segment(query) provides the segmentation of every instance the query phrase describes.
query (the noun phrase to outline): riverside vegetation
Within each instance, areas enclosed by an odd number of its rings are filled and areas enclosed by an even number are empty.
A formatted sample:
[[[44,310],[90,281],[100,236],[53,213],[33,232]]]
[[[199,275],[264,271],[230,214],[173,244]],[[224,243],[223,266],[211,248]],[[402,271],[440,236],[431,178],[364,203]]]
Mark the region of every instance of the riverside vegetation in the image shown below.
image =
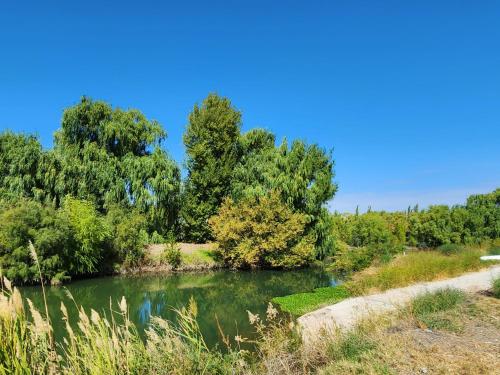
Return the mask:
[[[0,135],[0,266],[7,277],[17,284],[39,283],[35,266],[30,258],[27,244],[30,239],[38,249],[43,277],[55,284],[75,278],[113,272],[119,269],[135,267],[144,260],[144,246],[150,243],[163,243],[165,238],[202,243],[213,240],[217,231],[226,246],[234,246],[251,237],[243,233],[232,241],[224,241],[224,234],[222,221],[238,219],[231,217],[208,220],[217,215],[223,204],[245,205],[255,212],[254,219],[258,219],[263,208],[261,200],[273,199],[286,217],[280,228],[308,239],[296,245],[290,237],[284,240],[274,236],[280,252],[292,247],[299,252],[293,257],[282,256],[281,262],[271,263],[260,255],[248,262],[223,256],[223,263],[230,267],[296,267],[306,265],[313,259],[322,259],[329,253],[332,243],[328,225],[330,218],[324,205],[335,194],[336,186],[333,182],[333,160],[330,152],[298,140],[289,143],[285,140],[278,145],[273,134],[263,129],[254,129],[241,134],[241,114],[228,99],[211,93],[200,105],[195,105],[189,117],[184,138],[187,154],[187,178],[182,182],[180,169],[161,145],[167,134],[158,122],[147,119],[138,109],[124,110],[85,97],[77,104],[64,111],[60,130],[54,134],[54,149],[44,150],[35,136],[5,132]],[[261,224],[268,228],[260,234],[276,233],[272,220]],[[178,266],[175,255],[173,251],[165,259],[170,259]],[[227,254],[226,248],[221,248],[221,254]]]
[[[73,329],[65,305],[61,303],[61,310],[67,326],[63,342],[55,343],[50,318],[37,310],[29,299],[25,310],[20,291],[3,277],[0,296],[0,374],[39,374],[222,374],[253,374],[366,373],[381,374],[434,371],[464,373],[492,373],[500,365],[497,354],[498,347],[477,337],[474,333],[479,328],[487,337],[498,337],[500,330],[499,322],[500,300],[482,295],[468,296],[458,290],[446,289],[418,297],[397,313],[360,322],[354,329],[346,332],[336,332],[326,335],[313,346],[303,344],[293,323],[280,318],[277,310],[270,304],[264,317],[247,312],[257,334],[253,341],[255,351],[244,350],[240,345],[250,340],[240,336],[235,338],[237,344],[231,347],[229,339],[221,332],[227,346],[224,351],[209,349],[201,333],[196,320],[197,308],[193,300],[187,307],[176,311],[178,316],[176,324],[155,317],[146,332],[146,341],[141,340],[129,318],[125,299],[121,300],[116,309],[112,305],[107,315],[79,308],[78,329]],[[468,321],[473,319],[473,327]]]
[[[60,129],[54,134],[54,147],[45,151],[35,136],[6,132],[0,133],[0,266],[6,276],[16,284],[39,283],[36,267],[29,256],[27,241],[32,241],[38,250],[43,278],[57,284],[75,278],[111,273],[144,264],[146,245],[175,241],[216,242],[220,245],[212,254],[220,265],[235,268],[271,268],[288,269],[306,266],[317,261],[333,260],[336,271],[347,273],[360,270],[376,262],[389,260],[406,246],[429,248],[452,244],[475,244],[500,237],[500,188],[491,193],[470,196],[464,206],[433,206],[424,211],[415,206],[402,213],[370,212],[354,215],[330,214],[325,205],[335,194],[337,187],[333,181],[333,160],[331,152],[299,140],[277,143],[274,135],[263,129],[254,129],[241,134],[241,113],[227,99],[211,93],[200,105],[195,105],[188,118],[184,139],[187,155],[187,178],[182,182],[180,168],[161,145],[168,134],[157,121],[148,119],[140,110],[113,108],[107,103],[84,97],[80,102],[64,111]],[[174,268],[179,268],[179,255],[172,250],[162,258]]]
[[[24,304],[16,285],[41,283],[46,282],[56,285],[66,281],[142,267],[148,262],[167,263],[170,269],[183,269],[183,263],[197,262],[237,269],[275,268],[285,270],[319,264],[347,281],[341,285],[273,299],[284,310],[296,315],[356,295],[442,277],[449,277],[482,267],[478,256],[487,253],[498,254],[500,231],[500,190],[470,196],[463,205],[430,207],[421,211],[418,206],[399,212],[329,213],[325,204],[336,195],[332,153],[299,140],[277,143],[274,134],[260,128],[241,133],[241,114],[228,99],[212,93],[190,113],[184,139],[187,155],[187,177],[182,181],[180,169],[161,145],[167,133],[157,121],[147,119],[139,110],[124,110],[86,98],[64,111],[60,130],[54,134],[54,148],[45,151],[35,136],[5,132],[0,135],[0,270],[1,274],[0,321],[0,373],[192,373],[318,373],[345,372],[389,373],[405,366],[379,352],[377,340],[396,349],[406,339],[397,335],[394,342],[383,341],[385,322],[380,329],[360,327],[325,339],[322,347],[305,347],[292,323],[270,304],[266,318],[248,313],[257,333],[250,339],[238,335],[232,341],[221,331],[222,351],[208,347],[196,320],[196,302],[177,310],[176,323],[153,317],[144,341],[128,316],[126,300],[106,313],[80,309],[77,323],[70,320],[66,307],[61,306],[66,325],[63,342],[54,340],[53,326],[45,300],[45,313],[40,313],[29,300]],[[392,317],[420,327],[431,325],[429,315],[458,310],[472,317],[475,307],[499,315],[487,307],[499,303],[486,296],[449,297],[454,293],[443,292],[405,309],[408,314]],[[176,242],[215,243],[213,248],[188,254]],[[147,249],[159,244],[165,248],[155,259]],[[481,372],[490,368],[478,353],[477,362]],[[498,281],[493,282],[491,295],[498,295]],[[251,341],[254,351],[245,347]],[[437,329],[447,329],[446,325],[437,325]]]

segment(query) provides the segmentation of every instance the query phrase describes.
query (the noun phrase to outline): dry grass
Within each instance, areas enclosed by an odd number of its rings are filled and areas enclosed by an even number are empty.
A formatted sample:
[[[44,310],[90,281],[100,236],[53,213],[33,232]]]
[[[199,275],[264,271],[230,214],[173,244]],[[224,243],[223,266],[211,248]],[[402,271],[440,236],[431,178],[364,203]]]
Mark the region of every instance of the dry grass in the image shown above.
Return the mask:
[[[421,373],[438,374],[495,374],[500,366],[500,302],[489,297],[479,295],[467,297],[466,301],[459,309],[459,314],[451,314],[457,310],[450,310],[450,318],[463,327],[459,332],[451,332],[447,330],[431,330],[421,327],[421,322],[413,314],[410,308],[403,309],[400,313],[389,316],[375,317],[359,324],[357,331],[363,333],[366,342],[358,342],[358,347],[369,349],[359,351],[357,356],[330,362],[318,371],[321,374],[417,374]],[[367,343],[376,343],[376,348],[370,347]]]
[[[180,266],[174,268],[162,259],[166,248],[166,244],[151,244],[146,248],[144,260],[141,264],[133,268],[122,270],[126,274],[149,273],[161,273],[193,271],[206,271],[221,268],[222,264],[215,259],[214,251],[218,245],[214,243],[199,244],[189,243],[177,243],[176,247],[180,248],[181,258]]]
[[[490,265],[480,261],[480,256],[484,254],[483,249],[465,249],[457,254],[449,255],[444,255],[437,251],[423,251],[413,252],[406,255],[401,255],[388,264],[367,269],[356,274],[352,278],[347,284],[349,289],[356,295],[361,295],[409,285],[419,282],[451,278],[467,272],[476,271]]]

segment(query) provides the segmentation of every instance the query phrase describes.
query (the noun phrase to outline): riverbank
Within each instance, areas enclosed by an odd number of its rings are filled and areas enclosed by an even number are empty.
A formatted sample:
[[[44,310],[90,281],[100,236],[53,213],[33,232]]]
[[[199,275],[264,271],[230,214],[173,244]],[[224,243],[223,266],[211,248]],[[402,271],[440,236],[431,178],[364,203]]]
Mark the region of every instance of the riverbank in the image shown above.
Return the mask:
[[[203,272],[225,268],[225,265],[217,259],[215,252],[218,244],[212,243],[199,244],[189,243],[177,243],[173,246],[179,251],[180,255],[179,264],[174,267],[165,258],[165,252],[167,248],[168,244],[156,244],[148,245],[144,250],[144,258],[139,264],[132,267],[124,268],[120,270],[120,274],[125,275],[132,275],[148,273],[155,274],[162,274],[189,272]]]
[[[104,314],[95,310],[86,310],[73,304],[78,310],[76,317],[69,314],[65,305],[61,307],[64,320],[78,325],[77,329],[65,328],[65,341],[54,341],[52,323],[30,303],[28,310],[23,310],[21,294],[4,281],[0,301],[0,369],[5,372],[63,374],[105,373],[110,374],[136,373],[147,374],[237,374],[246,375],[269,374],[360,374],[453,373],[493,373],[500,365],[498,354],[500,347],[500,301],[487,292],[468,294],[456,289],[443,289],[417,296],[396,311],[381,315],[373,314],[347,330],[324,333],[314,345],[304,345],[293,323],[282,319],[271,304],[262,314],[248,313],[248,318],[255,332],[254,339],[238,333],[235,337],[236,344],[227,343],[226,349],[222,351],[209,347],[197,323],[204,316],[193,301],[175,311],[177,324],[172,324],[160,318],[153,318],[152,325],[146,332],[146,340],[141,340],[128,316],[131,309],[124,297]],[[251,343],[256,348],[252,351],[242,349],[244,343]]]
[[[482,247],[474,248],[468,247],[450,255],[444,254],[438,250],[428,251],[416,251],[399,255],[387,263],[374,265],[362,271],[349,275],[343,284],[331,287],[317,289],[310,292],[274,298],[273,302],[279,305],[282,310],[297,317],[320,308],[337,303],[348,298],[381,292],[390,289],[411,285],[416,283],[451,278],[466,273],[489,267],[493,263],[483,262],[479,258],[491,249]]]
[[[486,290],[491,287],[493,280],[500,278],[500,266],[492,266],[486,270],[467,274],[457,277],[438,281],[416,284],[406,287],[387,290],[383,293],[374,294],[346,299],[338,303],[331,305],[301,316],[298,320],[304,339],[310,341],[320,337],[321,330],[334,331],[335,329],[348,330],[353,328],[359,320],[365,319],[371,315],[378,315],[395,311],[413,299],[422,294],[435,292],[442,289],[453,288],[464,292],[473,293]]]

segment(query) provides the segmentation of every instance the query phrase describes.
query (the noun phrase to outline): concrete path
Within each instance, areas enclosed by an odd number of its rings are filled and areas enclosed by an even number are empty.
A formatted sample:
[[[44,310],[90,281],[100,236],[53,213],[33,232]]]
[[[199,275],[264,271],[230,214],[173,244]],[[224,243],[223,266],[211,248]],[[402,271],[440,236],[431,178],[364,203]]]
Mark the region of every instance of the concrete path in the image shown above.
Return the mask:
[[[391,289],[379,294],[350,298],[333,305],[328,306],[304,315],[298,318],[298,323],[301,327],[303,336],[306,341],[312,340],[320,334],[322,330],[330,331],[336,328],[345,329],[352,328],[359,319],[367,316],[372,313],[376,314],[393,311],[397,309],[418,295],[431,291],[449,287],[457,288],[467,292],[475,292],[489,289],[494,278],[500,277],[500,266],[494,266],[485,270],[477,272],[465,274],[459,277],[436,281],[421,283],[402,288]]]

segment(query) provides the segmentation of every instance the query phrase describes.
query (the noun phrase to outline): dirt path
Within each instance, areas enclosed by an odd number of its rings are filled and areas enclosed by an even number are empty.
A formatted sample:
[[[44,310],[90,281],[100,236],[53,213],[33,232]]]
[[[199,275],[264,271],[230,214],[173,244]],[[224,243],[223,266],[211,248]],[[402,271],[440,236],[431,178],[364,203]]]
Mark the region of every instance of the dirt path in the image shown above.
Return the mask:
[[[347,329],[352,328],[360,318],[366,317],[370,314],[376,314],[394,311],[418,295],[427,292],[449,287],[457,288],[467,292],[474,292],[489,289],[493,279],[500,276],[500,266],[493,266],[488,269],[483,271],[465,274],[459,277],[437,281],[415,284],[407,287],[387,290],[383,293],[360,297],[350,298],[333,305],[325,307],[302,316],[297,320],[302,329],[304,339],[307,341],[312,340],[323,330],[331,330],[336,328]]]

